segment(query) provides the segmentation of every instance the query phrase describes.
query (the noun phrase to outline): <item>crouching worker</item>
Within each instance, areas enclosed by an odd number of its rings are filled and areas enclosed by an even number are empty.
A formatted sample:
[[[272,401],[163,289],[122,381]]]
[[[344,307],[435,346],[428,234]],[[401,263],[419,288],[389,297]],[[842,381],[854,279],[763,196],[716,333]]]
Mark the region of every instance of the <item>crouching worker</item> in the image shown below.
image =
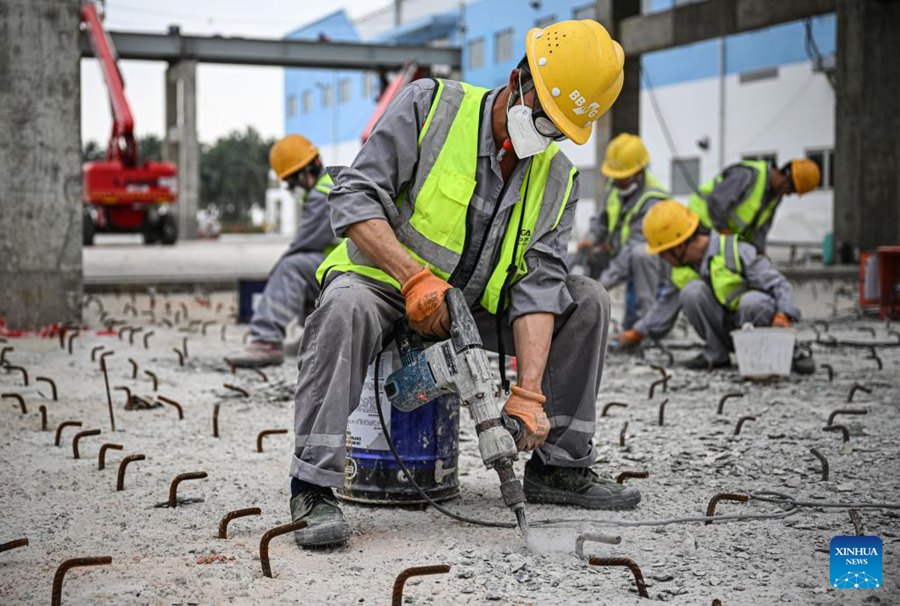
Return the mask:
[[[578,195],[577,170],[553,141],[568,139],[583,145],[590,136],[593,122],[609,109],[622,87],[624,54],[601,25],[587,20],[565,22],[527,32],[525,56],[501,88],[490,90],[455,81],[424,79],[407,86],[391,103],[351,166],[338,173],[329,201],[334,232],[349,238],[327,257],[317,273],[324,286],[316,309],[307,320],[300,350],[295,405],[295,440],[291,471],[291,518],[309,523],[294,536],[301,547],[344,543],[351,531],[331,490],[344,482],[346,432],[349,414],[357,407],[368,366],[391,339],[394,323],[405,315],[414,331],[435,339],[448,336],[449,316],[443,293],[452,286],[462,290],[488,349],[503,347],[518,358],[518,377],[503,412],[522,421],[525,432],[516,446],[532,453],[524,474],[525,495],[530,502],[569,504],[598,509],[632,507],[641,499],[637,490],[600,479],[590,468],[597,455],[593,439],[610,310],[608,296],[599,284],[583,277],[567,275],[565,257]]]
[[[253,314],[250,326],[250,344],[242,350],[229,354],[225,359],[229,364],[239,367],[260,367],[281,364],[283,360],[283,342],[288,324],[314,302],[320,291],[315,276],[316,269],[325,257],[338,243],[330,226],[326,199],[333,185],[332,179],[324,168],[316,147],[302,135],[290,134],[278,141],[270,151],[270,166],[280,180],[284,181],[293,193],[302,197],[303,202],[300,220],[293,243],[271,271],[261,299]]]
[[[657,254],[672,267],[671,283],[649,313],[635,325],[638,338],[649,335],[658,338],[668,333],[682,308],[698,335],[706,342],[703,352],[685,362],[684,367],[696,370],[710,370],[729,366],[733,345],[729,332],[747,323],[757,326],[788,327],[801,316],[794,302],[793,289],[789,281],[775,269],[768,258],[758,254],[754,246],[738,240],[736,236],[719,234],[702,226],[698,215],[673,199],[655,205],[644,218],[643,229],[649,254]],[[816,369],[813,360],[798,351],[795,355],[792,370],[800,374],[811,374]]]

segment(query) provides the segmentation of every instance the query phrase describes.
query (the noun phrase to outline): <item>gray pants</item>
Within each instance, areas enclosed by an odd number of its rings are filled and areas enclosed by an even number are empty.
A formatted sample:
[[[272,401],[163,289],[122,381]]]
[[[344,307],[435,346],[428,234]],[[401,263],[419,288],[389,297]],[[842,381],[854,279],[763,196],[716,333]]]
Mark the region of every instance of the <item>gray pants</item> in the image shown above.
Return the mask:
[[[286,327],[295,317],[302,317],[305,308],[315,300],[319,292],[319,287],[315,277],[316,270],[324,258],[323,253],[309,252],[298,252],[281,258],[271,272],[260,302],[255,310],[250,324],[251,340],[280,344],[284,341]]]
[[[681,306],[694,329],[705,342],[704,354],[711,363],[728,362],[730,352],[735,350],[729,332],[749,322],[755,326],[769,326],[776,311],[775,299],[764,292],[752,290],[745,293],[741,298],[736,313],[729,313],[716,299],[710,286],[704,280],[692,280],[682,289],[679,296]]]
[[[633,283],[637,302],[635,321],[641,318],[652,308],[657,296],[659,285],[663,278],[662,261],[658,255],[650,255],[646,250],[646,244],[642,241],[630,241],[627,246],[612,258],[609,265],[600,276],[600,282],[605,288],[610,289],[630,279]]]
[[[307,318],[298,360],[299,373],[295,397],[295,444],[290,473],[293,477],[321,486],[339,487],[343,484],[346,435],[348,417],[358,404],[368,367],[382,348],[391,341],[393,324],[405,313],[404,299],[395,288],[352,273],[345,273],[331,280],[324,289],[314,312]],[[547,464],[574,467],[587,467],[595,461],[597,454],[593,443],[596,421],[596,404],[606,349],[610,309],[608,294],[598,283],[580,276],[569,276],[566,283],[575,305],[565,314],[556,318],[552,343],[542,387],[547,399],[545,408],[551,424],[548,440],[534,455]],[[473,313],[487,349],[496,348],[495,318],[478,306]],[[503,337],[509,354],[514,355],[512,329],[504,318]]]

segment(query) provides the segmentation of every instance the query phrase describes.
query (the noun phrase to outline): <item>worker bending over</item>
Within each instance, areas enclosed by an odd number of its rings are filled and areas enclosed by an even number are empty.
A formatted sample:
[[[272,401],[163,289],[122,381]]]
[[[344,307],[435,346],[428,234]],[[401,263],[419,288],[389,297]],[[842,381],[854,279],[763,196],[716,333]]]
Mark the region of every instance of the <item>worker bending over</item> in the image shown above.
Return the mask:
[[[315,275],[316,269],[325,257],[338,243],[331,228],[326,200],[333,185],[332,179],[324,168],[316,147],[304,136],[291,134],[279,140],[272,148],[270,154],[270,166],[280,180],[284,181],[292,192],[302,196],[302,211],[294,240],[270,273],[265,289],[250,323],[250,342],[247,347],[226,357],[227,362],[238,367],[261,367],[283,363],[283,343],[287,325],[314,302],[319,293],[319,287]]]
[[[815,189],[820,184],[820,170],[816,163],[807,159],[793,159],[781,168],[762,160],[746,160],[725,168],[722,173],[701,185],[689,199],[688,207],[699,215],[701,223],[706,227],[723,233],[736,235],[743,241],[753,244],[759,254],[765,254],[767,238],[783,196],[790,194],[802,195]]]
[[[657,204],[645,217],[643,228],[649,254],[659,254],[672,268],[671,282],[652,309],[633,329],[641,336],[661,337],[671,329],[681,308],[705,345],[703,352],[685,362],[684,367],[696,370],[710,370],[729,366],[733,345],[729,332],[749,323],[755,326],[787,327],[800,318],[800,310],[795,306],[791,283],[774,268],[770,260],[757,252],[753,246],[739,240],[736,236],[717,233],[702,226],[698,215],[673,199]],[[800,374],[811,374],[815,369],[813,360],[796,352],[792,370]]]
[[[634,290],[636,305],[632,307],[627,306],[622,328],[628,329],[653,306],[661,280],[665,280],[662,264],[657,256],[648,254],[641,227],[644,216],[658,202],[672,197],[663,184],[646,169],[651,157],[638,135],[623,133],[613,139],[607,148],[601,172],[609,181],[608,193],[597,225],[594,246],[608,255],[609,263],[600,276],[600,282],[607,290],[626,282]]]
[[[568,274],[564,260],[578,196],[577,170],[553,141],[567,139],[583,145],[590,136],[593,122],[609,109],[622,88],[624,53],[600,24],[589,20],[564,22],[527,32],[525,56],[501,88],[490,90],[455,81],[424,79],[410,84],[394,99],[351,165],[337,174],[329,202],[334,232],[348,238],[325,259],[317,273],[324,286],[315,311],[308,317],[301,344],[295,403],[295,442],[291,470],[291,519],[307,521],[308,527],[294,533],[299,546],[343,543],[351,533],[331,490],[343,484],[347,420],[359,401],[368,366],[391,340],[393,324],[405,315],[415,331],[433,338],[446,338],[450,319],[443,295],[450,286],[462,289],[487,347],[496,350],[500,338],[518,361],[518,379],[503,412],[522,421],[524,432],[517,445],[520,450],[534,451],[525,469],[524,488],[528,501],[605,508],[633,507],[641,498],[637,490],[600,479],[590,468],[598,453],[593,443],[597,397],[604,360],[610,306],[607,293],[597,282]]]

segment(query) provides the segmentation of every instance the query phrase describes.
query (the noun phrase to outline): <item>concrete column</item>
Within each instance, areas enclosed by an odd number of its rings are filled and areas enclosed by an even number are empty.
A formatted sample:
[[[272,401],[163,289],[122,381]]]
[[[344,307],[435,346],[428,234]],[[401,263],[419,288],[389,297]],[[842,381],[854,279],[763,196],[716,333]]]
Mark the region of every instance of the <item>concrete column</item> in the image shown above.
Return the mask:
[[[611,110],[598,120],[594,136],[597,166],[602,163],[608,145],[611,139],[623,132],[638,134],[640,126],[640,56],[626,56],[623,88],[618,99]],[[620,20],[640,13],[641,0],[597,0],[595,10],[596,20],[606,27],[614,39],[619,40],[618,24]],[[597,170],[594,174],[596,195],[595,200],[595,208],[599,214],[607,181]]]
[[[175,210],[178,221],[179,240],[197,239],[197,225],[196,214],[199,207],[200,189],[200,151],[197,133],[196,74],[197,61],[193,60],[184,60],[169,65],[165,75],[166,93],[166,139],[164,147],[164,158],[176,163],[178,168],[178,199]]]
[[[873,250],[876,246],[900,243],[900,114],[897,110],[897,103],[900,98],[900,36],[896,33],[900,20],[900,2],[877,0],[838,0],[837,21],[837,65],[834,218],[834,229],[838,258],[848,261],[846,253],[852,250]]]
[[[0,130],[4,133],[0,137],[0,316],[5,316],[11,328],[34,329],[54,322],[80,320],[80,304],[82,289],[82,204],[80,120],[80,58],[79,41],[80,3],[74,0],[0,0]]]

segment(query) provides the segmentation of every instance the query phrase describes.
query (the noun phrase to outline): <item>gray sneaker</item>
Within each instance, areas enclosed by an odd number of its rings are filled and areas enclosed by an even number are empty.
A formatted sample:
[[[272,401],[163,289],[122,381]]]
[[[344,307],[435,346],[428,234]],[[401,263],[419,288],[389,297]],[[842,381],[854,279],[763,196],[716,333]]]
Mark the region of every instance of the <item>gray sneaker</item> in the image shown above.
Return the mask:
[[[641,500],[641,493],[632,486],[626,486],[602,479],[590,468],[572,468],[552,466],[541,466],[526,464],[524,478],[524,489],[527,501],[531,503],[574,505],[589,509],[602,509],[609,510],[634,508]]]
[[[263,367],[282,364],[284,359],[282,348],[281,344],[271,343],[260,341],[254,341],[243,349],[232,353],[225,357],[225,361],[229,364],[239,368],[259,367]]]
[[[349,539],[351,531],[349,525],[346,521],[331,488],[325,487],[312,486],[293,497],[290,502],[292,521],[307,520],[308,527],[294,531],[295,540],[300,548],[332,546],[343,544]]]

